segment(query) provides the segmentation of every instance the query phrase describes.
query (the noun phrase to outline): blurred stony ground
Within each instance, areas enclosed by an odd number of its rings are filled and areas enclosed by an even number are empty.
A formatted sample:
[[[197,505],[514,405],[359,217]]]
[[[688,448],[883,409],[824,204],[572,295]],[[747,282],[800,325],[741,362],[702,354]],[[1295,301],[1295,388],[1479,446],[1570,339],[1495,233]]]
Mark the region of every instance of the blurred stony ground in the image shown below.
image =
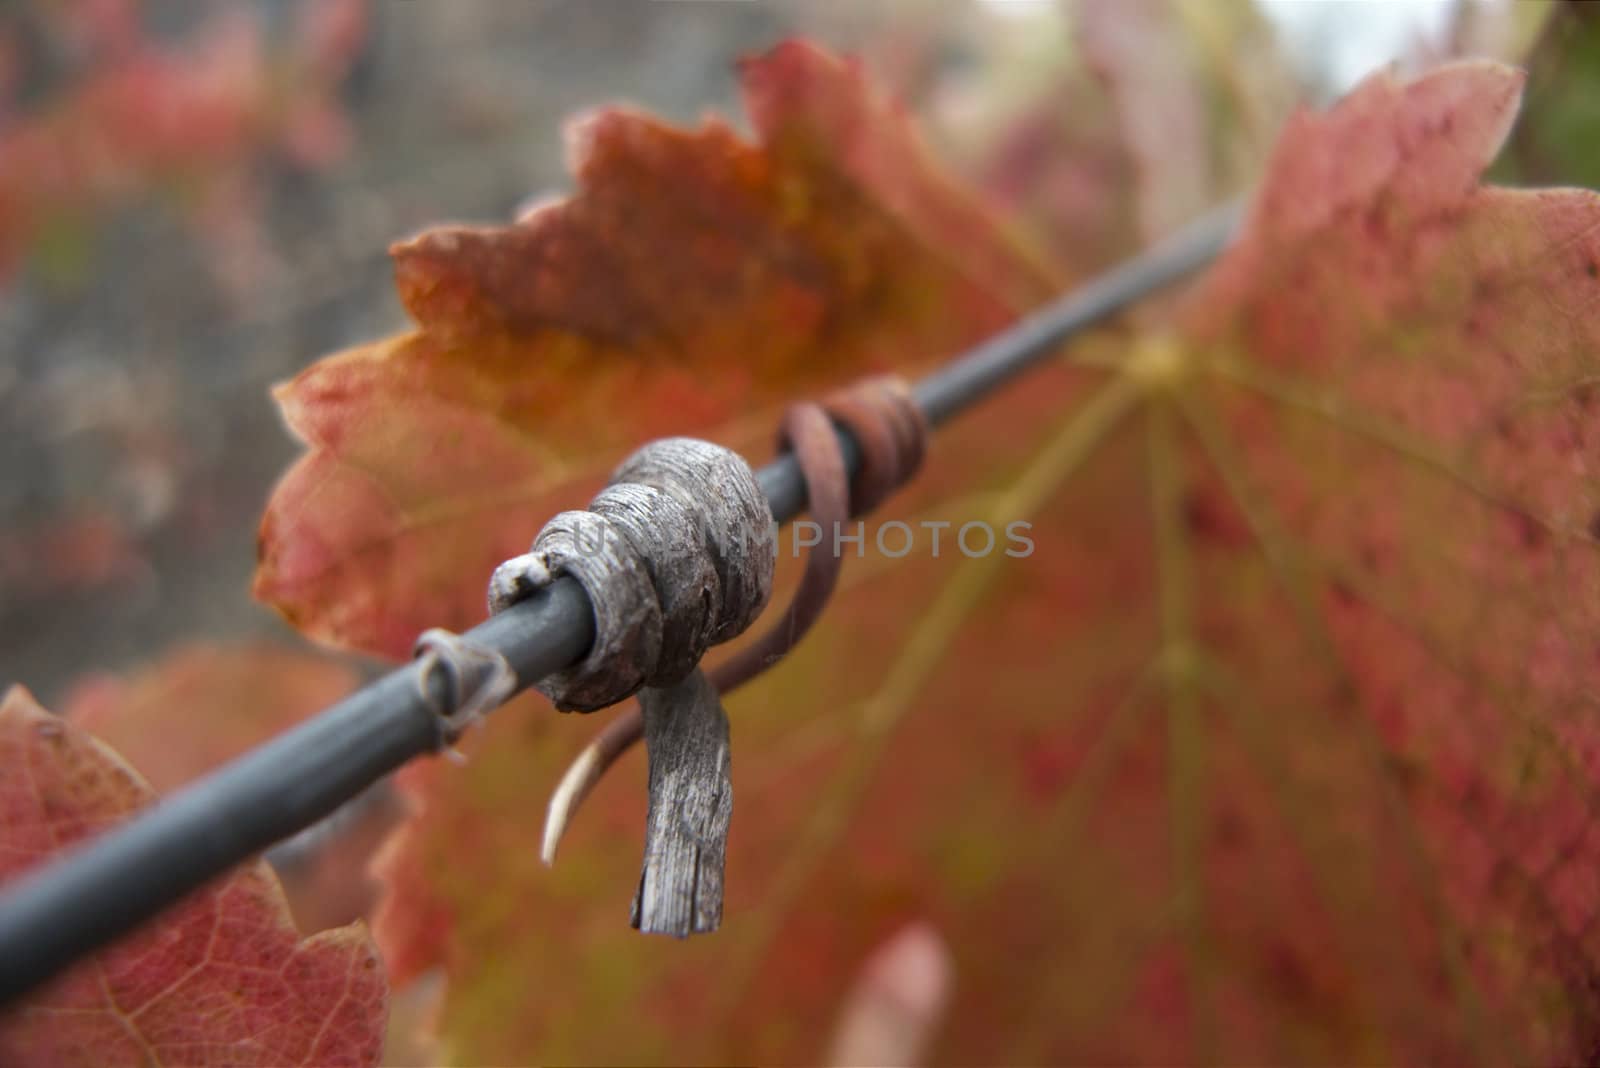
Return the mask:
[[[288,635],[287,628],[249,598],[256,521],[273,481],[297,452],[269,402],[269,387],[323,354],[403,327],[385,252],[388,242],[433,221],[507,219],[527,197],[564,188],[561,129],[565,116],[599,104],[626,100],[687,122],[709,108],[736,113],[731,65],[737,56],[791,33],[808,33],[841,47],[884,40],[883,29],[913,7],[923,18],[969,5],[807,2],[631,3],[453,0],[448,4],[378,4],[372,9],[364,46],[340,94],[355,137],[341,162],[323,171],[268,167],[245,239],[222,256],[167,204],[154,197],[96,217],[92,233],[68,245],[69,271],[38,254],[0,291],[0,684],[22,681],[51,703],[84,671],[131,668],[184,639]],[[265,0],[251,6],[270,17],[283,5]]]

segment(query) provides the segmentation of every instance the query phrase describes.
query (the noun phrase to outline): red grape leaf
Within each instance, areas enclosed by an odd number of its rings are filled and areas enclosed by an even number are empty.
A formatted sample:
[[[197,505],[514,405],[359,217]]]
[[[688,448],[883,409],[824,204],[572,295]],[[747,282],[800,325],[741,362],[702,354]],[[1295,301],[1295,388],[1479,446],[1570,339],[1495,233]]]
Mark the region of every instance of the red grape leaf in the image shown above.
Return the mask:
[[[359,924],[300,939],[274,876],[260,863],[239,870],[124,940],[81,963],[0,1015],[0,1061],[14,1066],[82,1064],[285,1065],[377,1064],[380,1055],[387,993],[384,977],[370,939]],[[14,877],[71,844],[121,821],[155,800],[151,788],[111,750],[75,726],[41,709],[22,688],[13,688],[0,705],[0,883]]]
[[[263,519],[256,594],[317,639],[400,657],[426,626],[462,628],[482,619],[484,585],[495,564],[522,549],[552,512],[585,496],[624,447],[665,432],[698,432],[872,367],[901,366],[946,356],[1053,292],[1052,274],[999,232],[975,201],[933,170],[905,116],[870,92],[857,68],[799,42],[745,62],[740,74],[758,141],[749,144],[715,118],[687,131],[624,109],[600,110],[569,131],[578,192],[502,228],[438,228],[394,247],[397,283],[418,330],[320,361],[277,392],[285,419],[311,449],[282,479]]]
[[[940,1062],[1578,1062],[1600,1044],[1600,945],[1594,670],[1600,651],[1599,488],[1587,460],[1600,375],[1600,197],[1576,190],[1512,191],[1477,184],[1516,113],[1520,76],[1491,64],[1459,64],[1406,84],[1378,76],[1326,115],[1298,114],[1283,133],[1243,236],[1186,304],[1171,333],[1146,335],[1123,357],[1094,346],[1015,385],[937,438],[924,481],[876,519],[1033,521],[1027,558],[944,549],[854,562],[826,622],[786,662],[731,700],[736,796],[723,931],[683,945],[636,936],[623,921],[637,874],[641,767],[627,762],[592,797],[552,872],[538,867],[535,782],[549,783],[575,746],[569,719],[506,710],[475,739],[468,771],[421,766],[425,810],[386,858],[395,889],[378,931],[410,954],[400,973],[442,962],[450,980],[440,1022],[455,1054],[471,1060],[818,1060],[826,1021],[871,948],[912,920],[932,922],[954,955],[954,996],[933,1056]]]

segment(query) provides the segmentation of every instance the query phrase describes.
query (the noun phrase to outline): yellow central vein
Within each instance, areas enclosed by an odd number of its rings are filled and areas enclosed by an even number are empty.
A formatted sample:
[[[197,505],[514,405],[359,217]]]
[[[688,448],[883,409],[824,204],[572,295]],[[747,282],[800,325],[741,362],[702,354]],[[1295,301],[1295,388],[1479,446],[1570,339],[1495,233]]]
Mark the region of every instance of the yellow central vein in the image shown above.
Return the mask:
[[[1212,987],[1212,954],[1210,950],[1202,872],[1206,805],[1203,777],[1204,740],[1194,682],[1195,645],[1193,619],[1191,553],[1183,521],[1183,480],[1171,399],[1164,395],[1148,408],[1148,472],[1156,542],[1160,616],[1163,639],[1162,665],[1168,699],[1169,797],[1177,914],[1184,933],[1195,1060],[1208,1063],[1216,1060],[1218,1049]]]

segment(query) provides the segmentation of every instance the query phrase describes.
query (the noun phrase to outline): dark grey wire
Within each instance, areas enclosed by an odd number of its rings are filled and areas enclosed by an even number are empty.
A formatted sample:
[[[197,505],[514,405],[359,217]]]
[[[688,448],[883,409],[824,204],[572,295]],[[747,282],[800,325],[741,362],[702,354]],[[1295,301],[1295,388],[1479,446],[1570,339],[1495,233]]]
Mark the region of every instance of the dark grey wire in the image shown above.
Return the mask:
[[[443,725],[424,691],[418,666],[400,667],[313,718],[173,794],[139,816],[16,880],[0,899],[0,1005],[29,992],[81,957],[127,932],[239,864],[323,818],[402,764],[444,746]],[[1235,229],[1237,206],[1209,215],[1163,243],[1047,306],[919,382],[914,393],[931,424],[939,425],[1056,349],[1063,340],[1214,259]],[[562,578],[540,593],[468,631],[465,639],[504,654],[517,674],[519,691],[585,655],[594,635],[591,609],[580,585]],[[783,522],[802,512],[806,496],[798,465],[786,454],[757,473],[774,515]],[[855,441],[840,432],[850,470],[860,461]],[[445,708],[448,695],[433,693],[434,704]]]

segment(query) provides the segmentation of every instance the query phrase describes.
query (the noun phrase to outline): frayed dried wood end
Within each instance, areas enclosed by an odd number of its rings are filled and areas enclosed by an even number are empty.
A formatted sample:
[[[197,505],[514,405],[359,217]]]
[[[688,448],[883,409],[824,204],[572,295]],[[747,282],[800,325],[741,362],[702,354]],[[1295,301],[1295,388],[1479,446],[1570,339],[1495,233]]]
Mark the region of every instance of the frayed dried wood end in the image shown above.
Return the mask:
[[[644,859],[639,888],[632,906],[632,925],[641,931],[682,937],[716,930],[721,920],[726,844],[732,805],[728,720],[715,689],[699,669],[671,687],[647,688],[640,693],[649,768],[649,801]]]

